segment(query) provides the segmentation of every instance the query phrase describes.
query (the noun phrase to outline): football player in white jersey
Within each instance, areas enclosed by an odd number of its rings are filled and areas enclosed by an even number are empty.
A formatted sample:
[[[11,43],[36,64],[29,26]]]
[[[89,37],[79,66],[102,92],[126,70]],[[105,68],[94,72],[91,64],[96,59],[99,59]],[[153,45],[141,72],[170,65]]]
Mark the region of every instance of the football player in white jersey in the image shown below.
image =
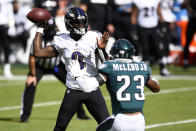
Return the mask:
[[[157,32],[158,30],[159,37],[161,42],[163,42],[164,52],[163,51],[164,55],[163,60],[168,64],[172,63],[171,62],[171,58],[169,57],[170,53],[169,45],[172,41],[172,32],[174,32],[176,25],[176,17],[172,11],[173,6],[174,2],[174,0],[162,0],[161,3],[161,11],[164,21],[165,22],[159,22],[158,28]]]
[[[140,45],[142,49],[142,53],[143,61],[149,62],[150,60],[150,53],[153,53],[155,57],[158,61],[160,68],[160,74],[164,76],[166,76],[170,75],[169,71],[165,68],[165,65],[162,60],[163,56],[163,51],[161,48],[159,40],[157,36],[156,29],[157,29],[158,21],[163,22],[164,20],[161,13],[160,6],[160,0],[133,0],[133,7],[131,19],[131,23],[134,25],[138,24],[139,30],[139,40],[141,45]]]
[[[44,24],[38,24],[38,28],[36,34],[34,42],[34,55],[38,57],[47,57],[45,58],[53,57],[59,54],[64,57],[67,74],[66,79],[66,83],[67,89],[64,98],[61,105],[56,124],[54,131],[65,131],[71,119],[77,110],[80,103],[84,103],[91,114],[97,122],[99,124],[110,115],[109,114],[104,99],[99,88],[99,84],[98,84],[88,80],[93,78],[97,75],[96,66],[96,62],[95,53],[98,48],[104,49],[108,40],[109,35],[108,32],[104,32],[102,37],[100,33],[91,31],[87,31],[88,23],[88,19],[86,13],[81,9],[76,7],[72,7],[66,11],[65,18],[65,23],[66,27],[71,33],[65,33],[54,37],[54,39],[51,45],[44,48],[41,47],[42,35]],[[76,71],[78,64],[79,62],[80,69]]]
[[[1,51],[3,51],[4,59],[2,61],[3,66],[4,64],[3,70],[4,76],[7,78],[13,78],[13,75],[11,71],[11,65],[9,59],[10,54],[11,52],[10,48],[10,44],[8,36],[8,28],[14,26],[14,22],[13,9],[11,5],[10,0],[0,0],[0,19],[1,17],[0,24],[0,59],[1,57]],[[14,30],[13,30],[10,32],[14,32]],[[1,60],[0,63],[1,65]]]

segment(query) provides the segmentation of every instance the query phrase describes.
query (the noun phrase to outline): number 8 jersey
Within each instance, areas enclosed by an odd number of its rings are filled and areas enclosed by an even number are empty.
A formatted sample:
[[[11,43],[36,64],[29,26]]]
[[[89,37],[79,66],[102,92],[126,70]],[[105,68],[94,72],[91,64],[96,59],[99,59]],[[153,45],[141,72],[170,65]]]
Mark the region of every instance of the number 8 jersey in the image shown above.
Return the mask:
[[[133,0],[133,5],[134,3],[136,7],[137,7],[139,11],[138,18],[138,22],[139,26],[146,28],[153,28],[157,26],[158,24],[158,18],[157,9],[160,2],[160,0]]]
[[[112,104],[113,114],[123,113],[127,113],[142,112],[145,98],[144,91],[144,87],[151,74],[151,72],[150,68],[146,63],[142,62],[130,62],[130,60],[126,62],[123,62],[117,59],[106,61],[105,62],[101,64],[99,68],[99,72],[104,74],[108,76],[107,87],[109,93],[111,97]]]

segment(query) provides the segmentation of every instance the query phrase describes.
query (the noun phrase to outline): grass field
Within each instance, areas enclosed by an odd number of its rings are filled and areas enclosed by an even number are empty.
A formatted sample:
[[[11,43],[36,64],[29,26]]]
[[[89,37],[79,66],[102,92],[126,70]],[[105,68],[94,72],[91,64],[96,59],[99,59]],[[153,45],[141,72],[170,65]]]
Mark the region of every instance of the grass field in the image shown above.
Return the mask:
[[[159,77],[159,80],[161,88],[161,92],[158,94],[152,94],[147,88],[145,91],[146,97],[146,101],[144,107],[144,113],[146,121],[146,130],[149,131],[196,131],[196,76],[189,79],[183,79],[190,77],[188,76],[174,78],[176,77],[168,77],[163,79]],[[54,127],[60,104],[66,88],[57,80],[52,80],[48,81],[44,80],[39,83],[36,94],[35,98],[34,107],[30,118],[28,123],[20,123],[19,120],[20,108],[21,96],[25,86],[24,80],[0,80],[0,131],[52,131]],[[67,131],[95,131],[97,124],[90,114],[86,111],[92,119],[90,120],[79,120],[74,116],[69,125]],[[111,110],[110,99],[108,93],[104,85],[101,89],[106,101],[108,108],[111,114]],[[191,69],[190,73],[192,73],[194,69]],[[23,67],[24,71],[22,72],[27,72]],[[178,70],[177,68],[174,69]]]

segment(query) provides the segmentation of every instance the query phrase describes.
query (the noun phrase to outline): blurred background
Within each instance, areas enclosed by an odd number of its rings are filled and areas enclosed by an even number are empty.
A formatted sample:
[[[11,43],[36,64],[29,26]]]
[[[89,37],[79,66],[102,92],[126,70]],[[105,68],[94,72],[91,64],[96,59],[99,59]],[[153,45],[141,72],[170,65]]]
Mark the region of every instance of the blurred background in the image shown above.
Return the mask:
[[[154,77],[158,79],[161,86],[161,92],[156,95],[152,94],[145,88],[146,102],[144,111],[146,122],[146,129],[152,131],[183,131],[188,130],[192,131],[196,129],[196,101],[195,103],[196,95],[195,81],[196,77],[196,37],[195,33],[196,23],[196,0],[149,0],[152,2],[150,6],[138,2],[143,0],[0,0],[0,131],[35,131],[52,130],[55,124],[56,118],[65,90],[65,85],[59,82],[53,75],[45,76],[36,88],[37,92],[35,99],[31,118],[29,123],[20,123],[20,115],[24,89],[26,89],[26,81],[29,71],[29,59],[31,47],[36,31],[37,26],[26,19],[26,14],[34,8],[43,8],[49,11],[53,17],[58,28],[58,34],[67,32],[64,22],[64,15],[68,7],[79,6],[87,12],[89,20],[89,30],[95,30],[103,33],[105,30],[109,32],[110,36],[106,49],[108,54],[113,42],[117,39],[125,38],[133,43],[139,60],[143,60],[150,64]],[[88,131],[95,130],[97,124],[90,114],[86,111],[87,115],[93,119],[85,121],[78,120],[76,116],[71,120],[68,130],[75,131],[81,130]],[[111,114],[111,104],[109,96],[104,84],[101,88],[102,93],[106,101],[108,108]],[[157,53],[161,53],[161,57],[157,58]],[[148,40],[143,39],[147,36]],[[143,44],[148,41],[147,45]]]
[[[130,0],[121,1],[119,0],[0,0],[0,41],[0,79],[11,79],[19,75],[26,75],[28,71],[28,63],[30,50],[36,30],[36,25],[27,20],[26,15],[32,8],[44,8],[50,12],[55,20],[59,30],[58,33],[62,33],[67,32],[64,23],[64,16],[66,9],[72,6],[78,6],[82,8],[87,12],[89,19],[89,30],[96,30],[102,33],[106,30],[110,32],[110,38],[106,50],[108,53],[111,46],[115,39],[125,38],[131,41],[135,46],[137,55],[139,59],[143,60],[144,56],[142,43],[140,41],[141,37],[140,25],[145,24],[145,20],[141,23],[132,24],[132,17],[134,1]],[[190,73],[194,75],[194,67],[196,64],[196,36],[194,33],[194,29],[192,28],[193,35],[191,38],[190,44],[188,47],[188,57],[184,58],[184,49],[187,42],[186,38],[187,27],[191,15],[187,8],[184,5],[183,0],[161,0],[159,3],[160,5],[163,21],[158,20],[155,33],[158,39],[158,43],[163,53],[162,62],[165,66],[168,72],[164,72],[158,67],[159,63],[156,58],[156,48],[150,45],[149,46],[149,57],[145,61],[149,63],[153,69],[155,74],[159,74],[163,76],[167,76],[180,73],[183,74]],[[153,42],[153,37],[148,41]],[[193,14],[192,17],[196,17]]]

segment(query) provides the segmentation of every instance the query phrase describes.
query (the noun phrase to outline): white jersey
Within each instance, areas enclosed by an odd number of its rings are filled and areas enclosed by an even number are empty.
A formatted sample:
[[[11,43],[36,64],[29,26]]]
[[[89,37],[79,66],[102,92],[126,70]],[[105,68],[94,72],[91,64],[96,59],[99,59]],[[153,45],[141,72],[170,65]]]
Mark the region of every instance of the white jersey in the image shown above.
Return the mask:
[[[175,22],[176,18],[174,14],[173,12],[172,14],[172,9],[174,1],[172,0],[162,0],[161,3],[161,11],[164,21],[169,22],[167,23]]]
[[[16,35],[20,35],[20,34],[24,32],[22,31],[29,30],[32,25],[33,27],[33,23],[29,21],[26,17],[26,14],[32,9],[25,7],[20,7],[17,13],[13,15],[15,16],[14,17],[15,25]]]
[[[84,35],[77,41],[71,38],[69,33],[65,33],[54,37],[54,42],[53,40],[52,44],[56,49],[59,53],[61,55],[62,55],[65,61],[66,68],[67,72],[66,82],[66,86],[72,89],[81,90],[79,86],[76,83],[74,76],[72,76],[72,71],[70,66],[72,65],[73,61],[77,59],[79,61],[81,68],[82,69],[86,68],[85,74],[83,75],[89,76],[93,76],[97,75],[95,55],[95,51],[98,46],[97,43],[97,38],[100,38],[101,34],[93,31],[89,31]]]
[[[114,0],[115,4],[120,6],[123,5],[127,5],[132,3],[132,0]]]
[[[1,20],[0,21],[0,25],[9,25],[11,21],[12,26],[14,24],[13,21],[14,23],[13,12],[13,8],[11,4],[10,0],[0,0],[0,16]]]
[[[158,24],[158,18],[157,9],[160,2],[160,0],[133,0],[134,5],[135,4],[139,11],[138,18],[138,22],[139,26],[146,28],[152,28],[157,26]]]

